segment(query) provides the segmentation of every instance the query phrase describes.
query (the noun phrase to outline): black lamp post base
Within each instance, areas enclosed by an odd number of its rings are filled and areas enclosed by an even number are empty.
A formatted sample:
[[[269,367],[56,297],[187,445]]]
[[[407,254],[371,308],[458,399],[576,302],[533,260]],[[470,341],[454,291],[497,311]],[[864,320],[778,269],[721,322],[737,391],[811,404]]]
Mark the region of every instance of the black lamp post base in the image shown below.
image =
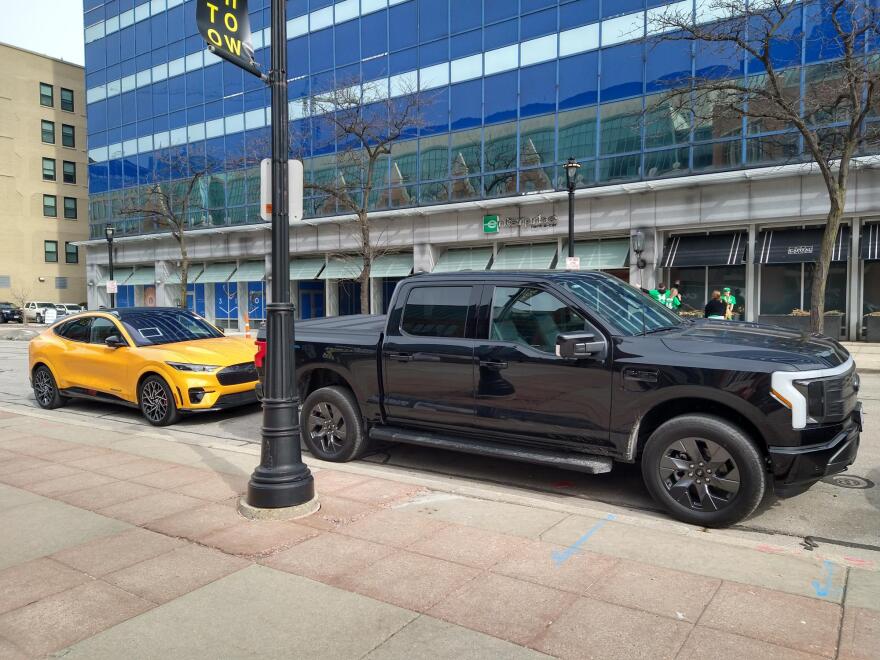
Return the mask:
[[[252,475],[248,485],[246,500],[248,506],[259,509],[275,509],[302,505],[312,501],[317,501],[315,496],[314,479],[307,466],[304,473],[296,474],[280,474],[274,470],[270,472],[258,467]]]
[[[293,520],[303,518],[313,514],[320,509],[320,502],[316,496],[302,503],[296,504],[284,504],[274,507],[260,507],[252,505],[247,501],[254,496],[249,490],[247,497],[240,500],[238,506],[239,513],[246,518],[253,520]]]

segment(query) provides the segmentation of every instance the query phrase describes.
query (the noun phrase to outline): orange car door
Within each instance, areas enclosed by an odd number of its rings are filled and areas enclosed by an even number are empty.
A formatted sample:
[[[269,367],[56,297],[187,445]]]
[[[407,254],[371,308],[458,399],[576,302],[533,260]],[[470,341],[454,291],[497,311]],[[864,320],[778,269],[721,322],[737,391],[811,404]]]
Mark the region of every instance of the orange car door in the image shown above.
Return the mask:
[[[89,346],[89,331],[91,320],[90,316],[69,321],[63,324],[56,330],[57,338],[51,345],[47,355],[56,373],[56,378],[60,388],[84,388],[87,375],[87,361],[91,350]]]
[[[128,384],[128,377],[131,369],[132,353],[133,347],[125,345],[119,348],[112,348],[106,344],[107,337],[116,336],[120,338],[124,336],[116,322],[104,317],[96,317],[91,324],[88,349],[88,357],[85,361],[87,388],[131,401],[131,389]]]

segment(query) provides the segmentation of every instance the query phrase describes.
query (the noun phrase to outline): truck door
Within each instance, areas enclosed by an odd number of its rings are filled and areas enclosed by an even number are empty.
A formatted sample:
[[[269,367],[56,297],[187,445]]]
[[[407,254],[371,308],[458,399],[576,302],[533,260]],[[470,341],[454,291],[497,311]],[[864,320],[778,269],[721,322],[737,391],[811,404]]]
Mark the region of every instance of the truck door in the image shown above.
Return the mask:
[[[476,306],[481,287],[451,283],[447,285],[414,286],[400,292],[401,303],[392,310],[382,351],[384,382],[384,403],[386,418],[392,423],[439,428],[474,426],[474,348],[473,332]]]
[[[584,449],[586,445],[609,447],[612,374],[610,359],[564,359],[556,355],[556,339],[560,333],[592,331],[598,340],[604,336],[579,313],[551,292],[530,286],[486,286],[484,297],[480,325],[476,350],[477,378],[475,397],[476,424],[485,433],[502,437],[520,436],[525,441]]]

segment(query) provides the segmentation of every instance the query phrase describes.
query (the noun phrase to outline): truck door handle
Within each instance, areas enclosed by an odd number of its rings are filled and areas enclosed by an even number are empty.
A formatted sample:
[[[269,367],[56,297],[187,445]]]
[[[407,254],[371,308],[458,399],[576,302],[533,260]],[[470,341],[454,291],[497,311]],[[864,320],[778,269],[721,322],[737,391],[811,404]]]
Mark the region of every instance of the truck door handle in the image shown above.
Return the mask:
[[[508,362],[491,361],[487,361],[481,360],[479,363],[480,367],[484,367],[493,370],[500,370],[504,369],[508,367]]]
[[[389,353],[385,355],[388,359],[400,362],[409,362],[413,360],[413,355],[408,353]]]
[[[623,372],[623,378],[627,381],[654,384],[658,383],[659,377],[659,371],[647,369],[625,368]]]

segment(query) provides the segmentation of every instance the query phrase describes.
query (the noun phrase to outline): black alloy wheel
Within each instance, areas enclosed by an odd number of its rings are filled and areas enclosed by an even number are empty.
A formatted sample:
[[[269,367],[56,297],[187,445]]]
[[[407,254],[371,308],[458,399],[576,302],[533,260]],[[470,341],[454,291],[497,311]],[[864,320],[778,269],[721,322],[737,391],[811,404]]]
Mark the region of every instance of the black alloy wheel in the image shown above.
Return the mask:
[[[41,365],[36,368],[33,373],[32,380],[34,395],[38,405],[44,409],[54,409],[65,405],[66,400],[59,391],[53,375],[47,366]]]
[[[692,414],[674,418],[664,423],[653,432],[645,445],[641,460],[643,479],[653,498],[679,520],[707,527],[724,527],[741,521],[753,513],[763,498],[767,487],[768,477],[763,456],[751,438],[740,428],[730,421],[710,415]]]
[[[166,426],[176,423],[179,419],[180,415],[170,388],[162,378],[157,376],[149,376],[141,384],[139,394],[139,400],[141,411],[144,417],[152,426]]]
[[[356,401],[351,391],[343,387],[333,386],[322,388],[311,393],[306,399],[303,405],[300,422],[301,435],[311,454],[319,459],[336,462],[346,462],[360,457],[367,448],[368,441],[361,415]]]

